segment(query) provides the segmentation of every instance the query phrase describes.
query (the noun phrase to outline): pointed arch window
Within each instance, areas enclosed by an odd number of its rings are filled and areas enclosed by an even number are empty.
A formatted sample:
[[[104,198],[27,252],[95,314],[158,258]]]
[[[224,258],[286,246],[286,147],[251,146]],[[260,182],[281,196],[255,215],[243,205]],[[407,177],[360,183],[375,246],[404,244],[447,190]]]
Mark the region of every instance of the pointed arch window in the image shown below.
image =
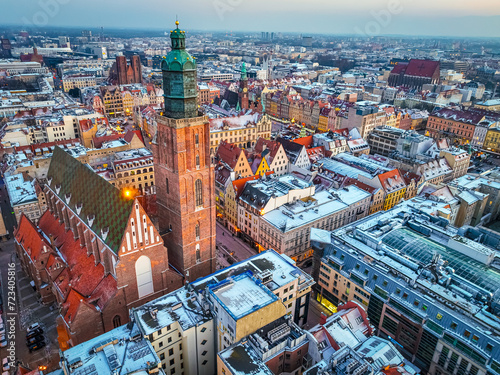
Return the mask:
[[[199,145],[199,135],[197,132],[195,135],[195,144],[197,148]]]
[[[115,328],[119,328],[117,327],[121,326],[121,317],[119,315],[115,315],[117,316],[114,316],[113,321],[113,327]]]
[[[198,224],[196,224],[195,229],[195,236],[197,241],[200,240],[200,225]]]
[[[195,197],[196,207],[198,207],[203,206],[203,188],[201,179],[197,179],[195,183]]]
[[[200,156],[198,155],[197,154],[195,158],[196,160],[196,169],[199,169],[200,167]]]
[[[153,287],[152,271],[151,262],[148,257],[143,255],[143,256],[139,257],[135,265],[136,276],[139,298],[152,294],[154,290]]]

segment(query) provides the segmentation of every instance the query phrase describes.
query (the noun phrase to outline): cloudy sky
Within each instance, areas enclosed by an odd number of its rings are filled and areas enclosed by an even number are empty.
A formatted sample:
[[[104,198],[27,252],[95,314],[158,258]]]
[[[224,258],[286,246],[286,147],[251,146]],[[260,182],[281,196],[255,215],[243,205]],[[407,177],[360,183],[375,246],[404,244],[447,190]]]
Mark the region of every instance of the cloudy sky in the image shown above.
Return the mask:
[[[351,1],[323,0],[147,0],[4,0],[0,11],[0,24],[13,24],[31,26],[63,26],[125,28],[158,28],[171,29],[177,14],[183,28],[190,30],[259,31],[273,31],[311,33],[353,34],[377,35],[392,34],[451,36],[477,36],[500,37],[500,0],[355,0]]]

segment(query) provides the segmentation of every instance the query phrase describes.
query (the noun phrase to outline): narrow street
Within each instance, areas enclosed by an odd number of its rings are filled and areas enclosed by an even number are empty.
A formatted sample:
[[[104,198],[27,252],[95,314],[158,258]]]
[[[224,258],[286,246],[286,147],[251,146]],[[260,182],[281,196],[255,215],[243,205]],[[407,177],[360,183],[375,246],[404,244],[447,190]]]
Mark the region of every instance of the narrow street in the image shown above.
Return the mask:
[[[257,254],[257,250],[250,247],[250,245],[231,233],[230,231],[221,224],[217,222],[216,229],[216,243],[218,247],[217,254],[217,260],[221,269],[235,263],[247,259],[252,256]]]

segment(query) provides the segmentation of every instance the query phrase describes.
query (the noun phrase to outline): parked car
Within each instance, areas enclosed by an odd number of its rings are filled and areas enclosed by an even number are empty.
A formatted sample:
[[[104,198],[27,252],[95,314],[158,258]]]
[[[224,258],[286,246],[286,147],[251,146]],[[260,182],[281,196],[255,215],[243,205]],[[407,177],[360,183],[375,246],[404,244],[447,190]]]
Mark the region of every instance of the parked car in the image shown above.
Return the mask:
[[[42,335],[38,335],[38,336],[33,337],[26,340],[26,345],[29,346],[38,342],[44,341],[44,337]]]
[[[28,347],[30,352],[38,350],[42,348],[46,345],[45,341],[41,341],[31,345]]]
[[[26,335],[26,339],[29,339],[36,336],[43,334],[43,329],[39,328],[36,329],[32,331],[29,331]]]
[[[7,358],[4,358],[2,362],[2,367],[3,371],[8,371],[10,370],[10,366],[9,361]]]
[[[28,333],[30,331],[32,331],[36,329],[41,328],[40,324],[38,323],[34,323],[30,325],[27,329]]]

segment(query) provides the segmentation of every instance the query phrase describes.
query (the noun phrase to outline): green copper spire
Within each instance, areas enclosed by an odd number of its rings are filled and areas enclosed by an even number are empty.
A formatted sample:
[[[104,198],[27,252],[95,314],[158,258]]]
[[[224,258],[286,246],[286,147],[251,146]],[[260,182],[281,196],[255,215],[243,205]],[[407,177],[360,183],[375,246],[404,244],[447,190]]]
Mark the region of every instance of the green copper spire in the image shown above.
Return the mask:
[[[163,77],[163,86],[165,102],[165,116],[177,119],[198,117],[197,96],[196,60],[185,50],[185,31],[179,29],[179,22],[176,20],[176,29],[172,30],[170,34],[172,49],[163,60],[161,66]]]
[[[246,66],[245,62],[242,63],[241,74],[241,80],[245,80],[247,79],[247,75]]]

